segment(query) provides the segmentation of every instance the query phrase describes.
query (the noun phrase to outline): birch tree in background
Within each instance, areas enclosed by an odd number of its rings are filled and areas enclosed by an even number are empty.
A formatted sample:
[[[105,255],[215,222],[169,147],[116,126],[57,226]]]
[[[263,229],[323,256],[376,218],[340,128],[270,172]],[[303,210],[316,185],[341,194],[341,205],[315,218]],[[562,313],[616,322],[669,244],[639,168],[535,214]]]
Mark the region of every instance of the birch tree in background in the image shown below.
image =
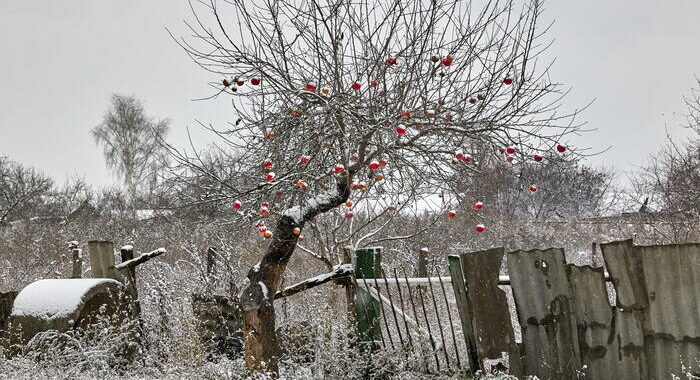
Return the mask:
[[[275,334],[273,297],[305,228],[327,219],[334,230],[353,230],[358,208],[368,214],[363,220],[429,207],[438,215],[450,214],[439,209],[471,197],[460,185],[461,178],[480,171],[476,163],[490,155],[513,165],[551,156],[573,156],[578,153],[567,148],[567,136],[582,131],[572,115],[558,111],[566,90],[548,75],[549,64],[540,55],[549,44],[538,21],[543,9],[540,1],[378,0],[193,1],[194,22],[188,24],[194,37],[177,41],[197,64],[213,74],[211,98],[229,97],[233,108],[231,123],[225,127],[205,126],[219,137],[214,149],[227,159],[228,167],[214,170],[203,153],[171,149],[183,180],[189,176],[204,181],[204,195],[192,202],[229,200],[233,219],[268,238],[269,243],[259,264],[249,270],[248,282],[240,296],[244,314],[246,363],[251,370],[277,372],[278,345]],[[357,234],[343,233],[343,239],[371,242],[373,230]],[[469,233],[489,233],[483,226],[465,226]],[[441,202],[431,202],[440,193]]]
[[[165,151],[162,145],[158,143],[166,137],[169,130],[169,120],[149,117],[140,101],[133,96],[113,94],[110,107],[103,117],[102,122],[90,131],[96,144],[103,148],[104,156],[107,166],[123,180],[127,193],[132,201],[135,197],[140,186],[147,181],[151,182],[155,171],[161,166]],[[152,183],[148,183],[150,189]]]

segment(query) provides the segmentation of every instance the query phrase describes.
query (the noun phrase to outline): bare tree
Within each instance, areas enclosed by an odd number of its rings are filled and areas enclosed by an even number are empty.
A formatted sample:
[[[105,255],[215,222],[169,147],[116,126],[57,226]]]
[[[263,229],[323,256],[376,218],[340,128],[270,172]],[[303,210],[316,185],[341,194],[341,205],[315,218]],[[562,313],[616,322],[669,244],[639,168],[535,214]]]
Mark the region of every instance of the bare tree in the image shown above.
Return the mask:
[[[692,90],[690,95],[684,99],[688,110],[688,127],[695,133],[684,141],[677,141],[668,136],[666,144],[658,151],[650,155],[646,164],[632,181],[633,185],[633,198],[640,202],[645,202],[644,207],[648,207],[649,211],[658,211],[700,216],[700,90]],[[698,85],[700,89],[700,79]]]
[[[93,137],[97,145],[103,147],[105,159],[108,167],[123,179],[128,194],[133,200],[137,191],[137,186],[154,174],[162,165],[160,161],[163,157],[164,148],[157,142],[164,139],[169,129],[169,120],[165,119],[158,120],[147,116],[144,108],[140,101],[133,96],[113,94],[111,100],[111,106],[104,116],[102,122],[91,131]]]
[[[10,220],[16,218],[29,216],[29,213],[37,208],[43,201],[42,197],[47,196],[53,187],[53,181],[48,177],[32,168],[28,168],[16,162],[10,160],[6,157],[0,157],[0,225],[4,224]]]
[[[617,198],[618,192],[613,183],[614,177],[611,172],[588,166],[578,160],[552,155],[540,158],[539,162],[532,160],[515,164],[509,163],[504,155],[480,162],[479,173],[471,176],[462,176],[462,193],[467,195],[467,207],[471,208],[473,203],[479,201],[484,202],[504,215],[531,220],[564,219],[600,216],[609,211]]]
[[[195,39],[178,41],[199,66],[219,76],[213,96],[231,96],[235,117],[227,128],[207,127],[219,136],[218,149],[231,160],[230,175],[221,177],[209,169],[200,153],[171,150],[185,177],[194,173],[210,182],[209,188],[218,197],[233,201],[240,221],[256,225],[271,241],[259,264],[249,270],[248,283],[240,296],[244,311],[246,362],[250,369],[276,372],[278,351],[272,296],[279,287],[287,263],[297,246],[299,232],[325,214],[337,219],[333,228],[351,228],[354,219],[353,206],[344,205],[350,197],[362,197],[369,217],[399,209],[390,203],[399,202],[409,211],[428,205],[449,205],[458,199],[454,172],[461,167],[465,176],[480,171],[475,163],[508,147],[509,154],[522,162],[538,151],[566,150],[564,137],[580,129],[571,115],[556,112],[564,94],[560,84],[551,81],[539,57],[547,45],[540,40],[545,30],[537,23],[542,10],[540,1],[488,1],[478,8],[476,3],[452,0],[412,1],[251,1],[219,2],[211,0],[194,4],[195,22],[189,25]],[[355,241],[371,242],[371,231],[356,235]],[[443,200],[435,203],[435,195],[445,193]]]

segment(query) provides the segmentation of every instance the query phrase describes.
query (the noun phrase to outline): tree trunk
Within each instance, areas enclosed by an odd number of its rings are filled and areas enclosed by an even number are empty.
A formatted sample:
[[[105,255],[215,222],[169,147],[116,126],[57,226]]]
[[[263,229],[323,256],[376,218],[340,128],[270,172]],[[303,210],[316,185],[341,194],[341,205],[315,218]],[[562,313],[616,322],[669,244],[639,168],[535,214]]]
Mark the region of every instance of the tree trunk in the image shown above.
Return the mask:
[[[279,349],[276,335],[273,299],[280,285],[285,268],[295,249],[297,242],[297,236],[293,232],[295,227],[303,228],[306,221],[343,203],[349,198],[350,192],[347,176],[338,179],[336,195],[323,198],[323,202],[318,201],[309,204],[302,212],[301,218],[297,221],[290,216],[284,214],[280,216],[270,245],[259,264],[250,269],[248,273],[249,284],[242,292],[240,296],[241,305],[243,309],[245,347],[245,359],[248,370],[255,372],[267,372],[274,375],[278,375],[278,363]]]

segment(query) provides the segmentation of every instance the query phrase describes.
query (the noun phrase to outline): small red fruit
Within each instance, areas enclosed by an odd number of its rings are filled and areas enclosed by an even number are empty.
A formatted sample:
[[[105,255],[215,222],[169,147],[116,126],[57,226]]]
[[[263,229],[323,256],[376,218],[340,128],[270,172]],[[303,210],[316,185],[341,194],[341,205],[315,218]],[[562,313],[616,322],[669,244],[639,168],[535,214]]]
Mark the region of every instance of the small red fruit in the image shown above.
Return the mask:
[[[533,185],[532,184],[529,188],[530,191],[532,192],[536,192],[537,190],[537,186]]]
[[[303,164],[308,164],[310,162],[311,158],[308,156],[304,155],[300,157],[299,161]]]
[[[358,82],[354,82],[352,85],[352,89],[355,90],[360,90],[361,88],[361,84]]]
[[[400,135],[402,135],[406,134],[406,129],[404,125],[400,125],[396,127],[396,133]]]
[[[276,176],[274,172],[269,172],[266,177],[268,179],[266,180],[271,182],[276,180]]]
[[[230,83],[227,79],[223,79],[222,82],[222,84],[226,87],[227,87],[231,84]]]
[[[387,161],[384,159],[380,159],[379,162],[380,167],[386,167],[388,165],[388,161]]]
[[[457,215],[457,211],[455,210],[449,210],[447,214],[449,218],[455,218]]]
[[[253,79],[252,77],[250,81],[251,83],[251,84],[256,86],[260,84],[261,80],[261,79],[257,77],[253,77]]]
[[[514,161],[514,157],[512,156],[507,156],[506,158],[507,162],[512,163]]]
[[[371,81],[370,83],[370,87],[374,88],[378,86],[380,84],[376,81]]]
[[[449,66],[451,65],[453,61],[453,57],[450,55],[448,55],[448,56],[442,59],[442,64],[445,66]]]
[[[511,78],[505,78],[503,82],[506,85],[511,85],[513,83],[513,79]]]
[[[397,62],[396,58],[387,58],[385,61],[385,62],[388,66],[392,66],[396,64]]]
[[[242,203],[240,201],[236,200],[235,202],[234,200],[232,207],[236,210],[240,210],[242,207]]]
[[[237,87],[238,85],[239,87],[244,85],[245,83],[245,81],[241,80],[237,80],[236,83]]]
[[[271,160],[264,160],[262,164],[263,167],[268,168],[273,166],[273,164]]]
[[[556,146],[556,150],[561,153],[565,152],[567,148],[564,146],[559,144]]]
[[[346,207],[351,207],[353,206],[353,202],[351,201],[346,201],[345,204]]]
[[[317,87],[315,83],[314,82],[310,82],[305,85],[305,90],[310,91],[316,91]]]
[[[269,209],[266,207],[261,207],[260,212],[261,215],[265,215],[269,213]]]
[[[475,210],[481,210],[484,206],[484,205],[481,201],[474,203],[473,208]]]
[[[536,154],[534,155],[533,156],[534,161],[539,162],[541,162],[543,160],[543,156]]]
[[[337,173],[342,173],[346,170],[345,169],[344,165],[340,164],[336,164],[333,169],[334,172]]]
[[[263,235],[264,235],[265,238],[269,238],[273,236],[272,232],[268,230],[266,230]]]
[[[345,217],[347,218],[351,218],[353,217],[353,213],[348,211],[348,212],[345,213]]]
[[[477,224],[479,225],[475,226],[475,230],[477,233],[481,233],[485,231],[486,227],[482,224]]]
[[[407,119],[411,117],[411,113],[407,111],[406,111],[402,113],[402,117],[407,118]]]
[[[506,148],[505,151],[508,154],[514,154],[516,150],[514,147],[510,146]]]
[[[371,170],[376,170],[380,168],[380,166],[379,162],[375,160],[375,161],[370,162],[369,166]]]

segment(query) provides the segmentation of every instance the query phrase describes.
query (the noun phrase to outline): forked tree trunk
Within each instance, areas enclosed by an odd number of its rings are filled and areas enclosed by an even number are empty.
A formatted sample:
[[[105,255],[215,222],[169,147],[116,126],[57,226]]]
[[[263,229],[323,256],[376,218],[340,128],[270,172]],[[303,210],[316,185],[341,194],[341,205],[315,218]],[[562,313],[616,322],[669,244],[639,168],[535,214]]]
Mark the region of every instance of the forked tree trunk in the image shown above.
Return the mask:
[[[296,220],[291,216],[283,214],[278,221],[271,244],[259,264],[250,269],[248,273],[249,284],[242,292],[240,296],[241,305],[243,309],[245,359],[248,370],[256,372],[268,372],[275,375],[278,373],[278,364],[279,348],[276,335],[275,320],[275,312],[273,304],[273,298],[280,285],[285,268],[295,249],[297,242],[297,236],[293,232],[295,227],[303,228],[306,221],[343,203],[348,199],[350,192],[347,178],[339,179],[337,192],[332,196],[323,198],[323,202],[316,201],[309,204],[301,213],[301,217]]]

